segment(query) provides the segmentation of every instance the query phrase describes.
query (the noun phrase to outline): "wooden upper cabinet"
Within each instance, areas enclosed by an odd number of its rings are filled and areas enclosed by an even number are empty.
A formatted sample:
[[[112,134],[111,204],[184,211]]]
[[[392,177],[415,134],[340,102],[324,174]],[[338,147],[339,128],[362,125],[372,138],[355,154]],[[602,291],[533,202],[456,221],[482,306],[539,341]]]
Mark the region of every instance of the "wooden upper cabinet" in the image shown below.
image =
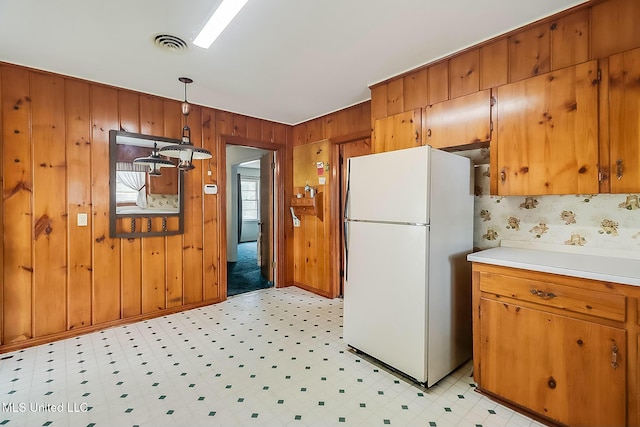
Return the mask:
[[[492,162],[497,162],[497,185],[498,195],[590,194],[598,192],[598,74],[597,61],[590,61],[582,64],[506,85],[497,88],[497,130],[496,139],[497,153],[492,153]]]
[[[482,142],[488,142],[491,138],[491,90],[485,90],[480,92],[431,105],[425,109],[424,132],[424,143],[436,148],[442,148],[456,146],[462,146]]]
[[[433,65],[428,68],[428,102],[431,104],[443,101],[449,99],[449,61],[444,61]]]
[[[543,24],[521,32],[509,37],[509,71],[510,81],[513,82],[548,72],[550,69],[550,49],[549,30],[548,25]]]
[[[609,116],[611,193],[627,193],[640,191],[640,123],[638,119],[640,115],[640,56],[640,48],[625,53],[612,56],[609,60]]]
[[[421,108],[398,114],[381,119],[375,120],[374,131],[373,152],[377,153],[401,149],[414,147],[422,145],[421,136]]]
[[[478,91],[480,82],[479,74],[480,60],[479,49],[475,49],[456,56],[450,59],[450,98],[454,98],[470,94]]]
[[[638,25],[638,18],[640,15],[640,1],[636,0],[610,0],[592,5],[591,11],[591,35],[592,53],[591,57],[596,59],[603,58],[631,49],[638,47],[640,42],[640,25]]]
[[[392,115],[400,113],[404,111],[403,86],[403,79],[396,79],[391,81],[387,85],[387,89],[386,93],[387,97],[387,108],[386,106],[387,115]]]
[[[589,9],[582,9],[582,10],[558,19],[550,23],[549,27],[551,35],[551,69],[555,70],[587,61],[589,58]]]
[[[499,86],[508,83],[508,53],[509,47],[507,37],[496,41],[481,47],[480,50],[480,89],[483,90]]]
[[[427,68],[422,69],[403,77],[404,107],[405,110],[410,110],[423,107],[428,104]]]

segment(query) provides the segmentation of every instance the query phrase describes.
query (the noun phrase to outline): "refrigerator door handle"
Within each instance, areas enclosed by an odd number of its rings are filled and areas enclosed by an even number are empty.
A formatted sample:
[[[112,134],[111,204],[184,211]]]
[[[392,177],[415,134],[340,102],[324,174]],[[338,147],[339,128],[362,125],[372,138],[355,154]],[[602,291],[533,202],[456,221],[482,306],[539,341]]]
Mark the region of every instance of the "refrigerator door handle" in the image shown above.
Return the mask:
[[[348,229],[347,225],[348,213],[347,215],[348,204],[350,189],[350,163],[348,158],[347,161],[347,181],[346,186],[345,199],[343,211],[344,216],[343,221],[343,238],[345,263],[344,268],[344,280],[347,281],[348,277],[348,242],[347,233]]]
[[[347,220],[344,220],[343,225],[343,230],[344,252],[344,264],[345,262],[344,269],[344,278],[345,282],[347,281],[348,277],[348,262],[349,256],[348,241],[347,237],[348,225]]]

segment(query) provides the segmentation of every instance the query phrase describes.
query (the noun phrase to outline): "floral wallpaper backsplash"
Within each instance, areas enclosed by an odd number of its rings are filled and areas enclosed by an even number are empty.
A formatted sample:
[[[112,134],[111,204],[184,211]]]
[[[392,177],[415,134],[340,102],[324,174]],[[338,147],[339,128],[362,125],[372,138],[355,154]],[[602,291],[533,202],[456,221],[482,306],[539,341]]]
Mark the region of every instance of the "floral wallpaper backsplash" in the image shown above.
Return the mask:
[[[640,251],[640,194],[605,194],[583,195],[541,196],[489,196],[489,165],[477,165],[475,169],[475,192],[474,245],[476,249],[486,249],[499,246],[501,240],[527,241],[559,245],[571,245],[635,251]]]

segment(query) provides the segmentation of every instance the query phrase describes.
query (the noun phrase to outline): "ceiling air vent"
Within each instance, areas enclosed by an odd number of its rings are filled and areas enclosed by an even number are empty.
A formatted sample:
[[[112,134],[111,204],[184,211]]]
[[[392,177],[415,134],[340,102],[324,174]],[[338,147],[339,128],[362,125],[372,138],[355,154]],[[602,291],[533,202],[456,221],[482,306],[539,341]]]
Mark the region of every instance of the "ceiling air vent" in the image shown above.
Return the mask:
[[[174,35],[164,34],[159,34],[154,37],[154,43],[160,48],[172,51],[181,51],[186,50],[188,46],[186,42],[180,38]]]

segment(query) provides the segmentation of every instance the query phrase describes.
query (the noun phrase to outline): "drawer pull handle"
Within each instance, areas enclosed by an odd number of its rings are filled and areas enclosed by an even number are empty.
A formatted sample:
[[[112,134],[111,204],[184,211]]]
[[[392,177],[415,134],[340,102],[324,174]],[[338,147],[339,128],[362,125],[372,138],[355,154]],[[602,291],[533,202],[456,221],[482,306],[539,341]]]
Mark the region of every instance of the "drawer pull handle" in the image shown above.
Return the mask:
[[[556,297],[555,293],[549,292],[545,292],[541,290],[533,289],[531,289],[530,292],[531,294],[539,297],[546,300],[552,299]]]
[[[617,369],[619,365],[618,366],[617,360],[618,352],[618,348],[616,344],[614,343],[612,346],[612,351],[611,364],[612,368]]]

